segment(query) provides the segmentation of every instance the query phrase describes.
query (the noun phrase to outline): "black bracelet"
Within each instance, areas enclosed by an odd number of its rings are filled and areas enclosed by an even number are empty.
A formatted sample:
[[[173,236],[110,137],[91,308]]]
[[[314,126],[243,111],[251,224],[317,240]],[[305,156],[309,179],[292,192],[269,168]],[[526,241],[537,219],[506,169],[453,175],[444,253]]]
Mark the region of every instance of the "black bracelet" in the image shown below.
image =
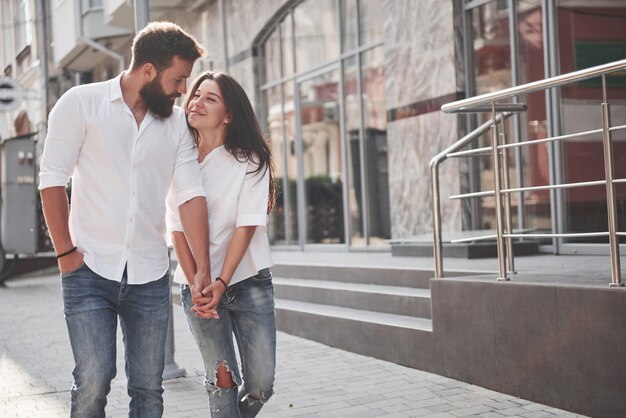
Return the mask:
[[[63,257],[72,253],[77,250],[77,247],[75,245],[73,248],[65,252],[60,254],[56,254],[56,257],[57,259]]]
[[[222,278],[218,277],[214,280],[217,282],[218,281],[222,283],[224,285],[225,289],[225,291],[228,287],[228,285]]]

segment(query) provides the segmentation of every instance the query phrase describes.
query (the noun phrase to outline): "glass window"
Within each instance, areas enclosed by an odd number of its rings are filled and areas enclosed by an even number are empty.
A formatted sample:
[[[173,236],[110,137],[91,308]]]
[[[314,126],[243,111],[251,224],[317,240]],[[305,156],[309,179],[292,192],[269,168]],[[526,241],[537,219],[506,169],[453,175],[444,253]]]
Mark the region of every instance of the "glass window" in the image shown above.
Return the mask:
[[[264,44],[264,63],[266,82],[269,82],[281,78],[280,36],[279,30],[275,30]]]
[[[474,70],[476,82],[476,89],[474,93],[478,95],[489,92],[503,89],[511,86],[511,54],[508,9],[500,8],[494,1],[483,5],[472,10],[473,36],[472,43],[475,56],[475,63]]]
[[[383,21],[383,2],[376,0],[360,0],[359,3],[360,31],[360,43],[363,45],[383,39],[384,22]]]
[[[519,84],[545,79],[544,66],[544,50],[543,21],[541,0],[519,0],[516,27],[518,35],[518,72]],[[546,97],[543,90],[520,97],[520,101],[528,105],[528,110],[519,115],[520,123],[520,140],[530,140],[548,137],[547,126]],[[550,183],[550,166],[548,162],[548,148],[545,144],[528,146],[515,150],[521,155],[523,179],[523,186],[542,186]],[[546,190],[537,190],[522,193],[525,214],[524,227],[527,231],[551,233],[552,226],[550,200],[550,192]],[[512,179],[516,178],[513,161],[514,153],[509,151],[509,172]],[[512,194],[513,213],[516,218],[520,194]],[[543,239],[542,243],[551,244],[551,239]],[[515,187],[516,181],[512,180],[511,184]]]
[[[294,71],[293,48],[293,28],[292,19],[290,14],[282,21],[280,25],[281,35],[281,44],[283,56],[283,76],[288,76],[292,75]]]
[[[339,85],[339,72],[335,70],[301,83],[299,87],[301,122],[300,132],[305,186],[306,230],[306,243],[345,243],[343,222],[343,187],[342,160],[339,123],[338,89]]]
[[[391,236],[389,197],[387,138],[386,124],[387,120],[385,96],[385,71],[384,52],[382,47],[377,47],[362,53],[362,103],[364,126],[364,133],[365,177],[367,181],[368,228],[370,245],[383,245]]]
[[[283,104],[279,106],[279,87],[264,88],[267,112],[267,128],[270,133],[278,172],[282,173],[279,187],[281,191],[275,215],[271,215],[271,242],[295,245],[310,243],[343,244],[348,236],[352,247],[381,243],[390,237],[387,165],[386,118],[383,47],[359,51],[359,35],[368,45],[382,39],[381,6],[370,0],[306,0],[295,5],[277,25],[262,47],[262,67],[265,72],[263,85],[281,80]],[[312,78],[308,73],[324,66],[332,68],[315,74]],[[340,51],[348,56],[340,66]],[[283,61],[276,57],[278,47]],[[345,207],[350,210],[344,219]]]
[[[342,43],[343,51],[347,51],[355,48],[358,46],[357,25],[357,0],[341,0],[342,10]]]
[[[297,207],[298,196],[297,183],[299,167],[298,159],[296,149],[296,133],[297,129],[296,120],[296,112],[294,96],[295,92],[294,81],[289,81],[284,84],[284,117],[285,129],[287,184],[288,189],[285,194],[287,198],[287,237],[290,244],[299,244],[298,213],[298,205]]]
[[[11,64],[13,59],[12,55],[13,49],[11,42],[12,37],[10,31],[12,30],[13,26],[11,22],[11,16],[9,4],[9,0],[2,0],[1,7],[2,5],[2,47],[3,55],[2,53],[3,66],[2,71],[7,66]]]
[[[17,23],[16,26],[16,44],[18,53],[27,46],[32,43],[31,23],[30,5],[28,0],[20,0],[19,2]]]
[[[284,189],[285,165],[285,149],[283,117],[281,93],[281,87],[280,85],[265,91],[266,97],[267,121],[267,125],[271,143],[272,155],[275,168],[274,176],[276,187],[276,204],[270,215],[269,239],[272,244],[278,244],[285,243],[286,239],[285,222],[285,193]]]
[[[599,4],[559,0],[557,4],[559,61],[561,72],[565,73],[623,59],[626,54],[626,0],[618,0]],[[561,114],[561,128],[563,134],[601,128],[600,104],[602,100],[601,78],[595,78],[562,87],[560,96]],[[566,232],[596,232],[608,230],[607,220],[606,189],[601,186],[568,189],[564,191]],[[578,182],[600,180],[604,179],[602,135],[592,135],[573,141],[567,141],[562,144],[564,182]],[[608,101],[611,107],[611,122],[613,126],[626,124],[626,77],[623,72],[607,78]],[[616,179],[626,177],[626,132],[616,130],[612,135]],[[625,231],[626,209],[626,184],[616,184],[618,230]],[[606,237],[594,238],[571,238],[568,242],[603,243],[609,242]],[[619,242],[626,242],[623,236]]]
[[[347,154],[348,194],[349,222],[351,245],[356,246],[366,246],[363,228],[363,220],[364,216],[360,150],[361,102],[358,91],[359,73],[356,56],[344,60],[344,102],[346,150]]]
[[[475,91],[472,93],[477,95],[506,88],[512,86],[511,55],[509,24],[509,10],[498,2],[492,1],[471,10],[472,33],[471,44],[474,60],[474,81]],[[474,199],[463,203],[472,205],[473,216],[478,217],[471,224],[479,229],[495,229],[496,225],[495,210],[495,200],[492,196],[479,199]],[[491,156],[470,158],[471,171],[477,173],[474,182],[471,186],[474,191],[485,191],[494,190],[494,174]],[[488,132],[479,139],[478,147],[486,147],[491,145],[491,136]],[[491,118],[491,114],[481,114],[479,124]],[[508,137],[512,139],[511,123],[509,123]]]
[[[307,0],[294,9],[296,54],[296,71],[301,72],[338,57],[339,53],[338,19],[335,0]]]

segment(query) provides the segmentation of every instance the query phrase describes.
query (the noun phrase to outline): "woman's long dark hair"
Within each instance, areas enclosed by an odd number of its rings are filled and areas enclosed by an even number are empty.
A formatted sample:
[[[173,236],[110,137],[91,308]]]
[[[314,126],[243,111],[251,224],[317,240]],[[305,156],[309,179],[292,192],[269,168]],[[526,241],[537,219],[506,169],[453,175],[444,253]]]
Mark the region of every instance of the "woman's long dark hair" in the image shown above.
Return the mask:
[[[226,73],[209,71],[203,73],[194,80],[184,102],[184,108],[187,114],[189,104],[201,83],[206,80],[214,80],[218,84],[227,113],[231,116],[230,123],[225,126],[224,137],[224,147],[229,152],[240,162],[251,162],[258,163],[257,169],[251,173],[258,173],[264,170],[269,170],[270,180],[268,195],[268,204],[267,213],[271,211],[275,203],[274,165],[271,156],[271,151],[268,139],[263,133],[248,97],[239,83]],[[197,146],[200,139],[199,132],[190,126],[190,130]]]

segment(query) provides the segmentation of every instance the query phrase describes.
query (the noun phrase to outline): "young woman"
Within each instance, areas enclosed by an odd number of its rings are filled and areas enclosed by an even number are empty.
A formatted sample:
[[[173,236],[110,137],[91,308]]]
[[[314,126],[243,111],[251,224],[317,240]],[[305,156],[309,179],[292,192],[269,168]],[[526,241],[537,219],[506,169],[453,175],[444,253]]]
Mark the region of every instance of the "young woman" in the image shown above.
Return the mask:
[[[189,126],[196,142],[208,207],[211,274],[213,281],[198,289],[193,286],[195,267],[193,256],[182,231],[175,205],[170,205],[168,221],[179,265],[174,279],[182,284],[182,303],[192,332],[200,350],[206,371],[205,382],[212,417],[254,417],[273,393],[276,341],[273,285],[269,268],[272,264],[266,228],[267,216],[274,203],[273,168],[270,149],[257,120],[249,100],[242,87],[229,75],[218,72],[205,72],[194,81],[184,103]],[[236,338],[242,366],[240,374],[232,335]]]

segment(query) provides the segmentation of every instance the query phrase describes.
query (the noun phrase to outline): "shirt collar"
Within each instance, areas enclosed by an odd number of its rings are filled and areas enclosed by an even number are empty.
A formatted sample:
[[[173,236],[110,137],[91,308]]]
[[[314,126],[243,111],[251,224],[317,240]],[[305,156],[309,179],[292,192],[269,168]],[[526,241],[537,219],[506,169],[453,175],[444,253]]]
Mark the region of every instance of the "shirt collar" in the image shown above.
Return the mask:
[[[124,74],[125,74],[125,70],[118,75],[118,76],[111,80],[110,81],[110,101],[112,102],[118,100],[122,100],[123,98],[121,86],[121,79]]]

